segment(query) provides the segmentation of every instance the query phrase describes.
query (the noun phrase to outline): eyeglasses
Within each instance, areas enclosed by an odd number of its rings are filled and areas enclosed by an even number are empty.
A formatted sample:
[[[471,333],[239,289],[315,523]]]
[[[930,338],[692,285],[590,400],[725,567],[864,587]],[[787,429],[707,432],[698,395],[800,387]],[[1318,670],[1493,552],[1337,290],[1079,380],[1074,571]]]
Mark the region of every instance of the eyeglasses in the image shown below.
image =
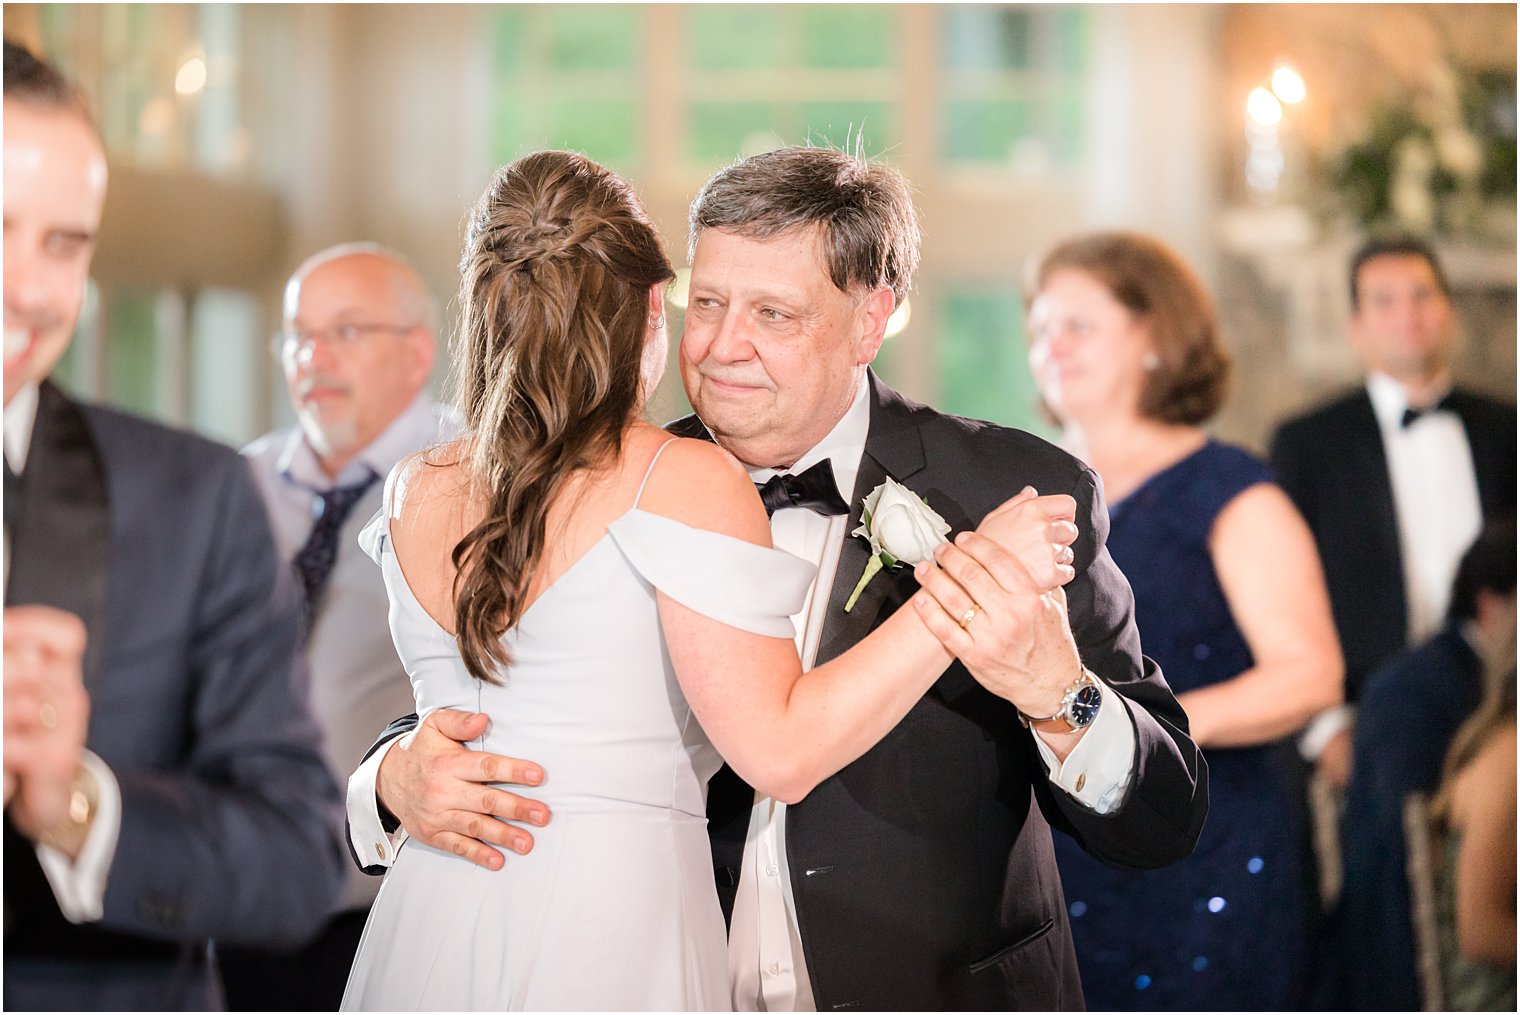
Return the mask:
[[[271,350],[277,357],[292,356],[309,344],[314,346],[319,342],[326,343],[330,349],[345,350],[355,348],[372,333],[404,334],[415,329],[418,325],[398,325],[379,323],[343,323],[324,328],[302,329],[288,328],[271,336]]]

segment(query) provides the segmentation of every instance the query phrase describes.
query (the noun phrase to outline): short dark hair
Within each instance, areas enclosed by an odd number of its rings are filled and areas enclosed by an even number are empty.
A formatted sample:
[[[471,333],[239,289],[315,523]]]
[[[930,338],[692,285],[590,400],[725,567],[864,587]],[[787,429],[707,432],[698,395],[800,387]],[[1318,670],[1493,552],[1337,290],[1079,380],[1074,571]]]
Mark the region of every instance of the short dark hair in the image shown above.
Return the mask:
[[[1429,265],[1440,291],[1449,300],[1451,296],[1451,289],[1446,275],[1433,248],[1428,242],[1410,234],[1398,234],[1374,238],[1364,243],[1351,257],[1349,275],[1349,289],[1352,310],[1358,310],[1360,303],[1359,278],[1360,272],[1367,263],[1377,258],[1393,256],[1421,258]]]
[[[1488,522],[1461,559],[1453,585],[1448,617],[1450,621],[1457,622],[1476,619],[1478,594],[1484,591],[1503,596],[1516,591],[1517,566],[1517,535],[1516,518],[1512,515]]]
[[[1146,323],[1159,362],[1147,372],[1137,408],[1143,417],[1161,422],[1195,425],[1205,422],[1218,412],[1227,393],[1232,358],[1222,343],[1214,304],[1203,284],[1179,254],[1153,237],[1131,232],[1105,232],[1077,236],[1058,245],[1040,261],[1027,296],[1031,302],[1053,274],[1062,270],[1076,270],[1091,276],[1137,319]]]
[[[6,37],[3,54],[4,98],[51,110],[78,113],[93,130],[97,129],[91,109],[83,94],[57,69],[22,45]]]
[[[692,258],[700,231],[714,227],[759,240],[815,225],[822,228],[823,251],[831,280],[840,290],[891,288],[899,306],[909,291],[919,259],[920,230],[908,183],[896,169],[832,148],[793,146],[749,157],[718,171],[701,189],[690,208],[688,258]]]

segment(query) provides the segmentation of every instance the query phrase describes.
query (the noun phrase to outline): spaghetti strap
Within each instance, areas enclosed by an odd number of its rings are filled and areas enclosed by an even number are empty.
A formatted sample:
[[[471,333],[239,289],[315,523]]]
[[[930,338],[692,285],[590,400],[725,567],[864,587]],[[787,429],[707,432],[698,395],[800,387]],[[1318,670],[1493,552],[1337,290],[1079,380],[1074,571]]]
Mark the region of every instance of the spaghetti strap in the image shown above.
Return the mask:
[[[640,502],[645,488],[655,466],[665,449],[681,438],[671,437],[658,448],[651,460],[636,495],[633,507],[637,508]]]

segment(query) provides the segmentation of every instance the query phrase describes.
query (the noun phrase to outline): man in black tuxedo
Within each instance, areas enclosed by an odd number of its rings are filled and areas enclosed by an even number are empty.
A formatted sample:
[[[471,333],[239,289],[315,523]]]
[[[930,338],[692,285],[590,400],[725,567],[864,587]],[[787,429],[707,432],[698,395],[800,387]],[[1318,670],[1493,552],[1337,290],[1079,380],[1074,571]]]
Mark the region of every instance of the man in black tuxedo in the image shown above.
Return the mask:
[[[804,665],[832,659],[863,637],[920,588],[909,569],[879,573],[845,611],[872,550],[855,536],[864,497],[889,477],[926,499],[957,530],[973,529],[989,511],[1027,487],[1073,498],[1080,537],[1054,558],[1076,575],[1063,589],[1033,580],[1049,568],[1001,555],[977,537],[944,552],[917,605],[959,660],[881,743],[791,807],[760,797],[726,768],[710,785],[708,810],[719,893],[729,924],[734,1004],[749,1010],[1081,1008],[1082,994],[1049,833],[1052,823],[1115,864],[1149,868],[1189,853],[1206,811],[1206,770],[1180,708],[1139,645],[1129,587],[1103,547],[1108,521],[1092,471],[1031,434],[937,413],[894,392],[869,372],[888,318],[907,292],[918,257],[918,228],[905,181],[894,172],[834,150],[793,148],[747,159],[711,179],[692,207],[693,271],[680,358],[683,380],[698,414],[671,425],[672,433],[714,439],[746,465],[771,510],[774,543],[820,564],[819,578],[796,624]],[[464,751],[451,741],[476,735],[485,717],[433,714],[404,749],[377,751],[350,783],[351,846],[362,864],[383,865],[397,846],[373,808],[372,785],[411,833],[493,867],[507,861],[486,843],[526,851],[541,804],[498,789],[482,792],[478,781],[536,783],[542,774],[530,763]]]
[[[1367,677],[1381,663],[1441,629],[1457,564],[1486,521],[1514,514],[1516,505],[1516,419],[1514,406],[1452,385],[1450,366],[1457,331],[1449,284],[1433,249],[1418,239],[1402,237],[1370,241],[1355,254],[1350,265],[1351,342],[1368,373],[1364,384],[1320,408],[1282,424],[1272,441],[1271,460],[1282,484],[1312,529],[1323,564],[1346,667],[1346,700],[1354,705]],[[1320,767],[1334,783],[1343,783],[1350,756],[1350,734],[1333,737],[1322,723],[1319,739],[1332,741]]]
[[[294,660],[298,602],[275,557],[267,517],[246,465],[233,450],[114,411],[78,404],[47,380],[78,320],[104,197],[107,164],[83,99],[52,69],[8,41],[4,53],[4,193],[5,707],[4,994],[9,1008],[38,1010],[209,1009],[221,1006],[210,942],[295,943],[316,930],[342,881],[342,847],[336,836],[337,788],[325,767]]]

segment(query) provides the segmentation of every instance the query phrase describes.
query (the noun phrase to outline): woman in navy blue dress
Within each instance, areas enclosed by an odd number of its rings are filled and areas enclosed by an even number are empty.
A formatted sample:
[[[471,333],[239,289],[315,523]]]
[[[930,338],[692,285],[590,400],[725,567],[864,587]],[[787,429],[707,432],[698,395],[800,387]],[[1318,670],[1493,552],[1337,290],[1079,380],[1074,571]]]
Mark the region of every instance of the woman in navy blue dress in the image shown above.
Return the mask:
[[[1301,1006],[1310,918],[1300,806],[1282,740],[1340,699],[1341,661],[1322,575],[1310,533],[1263,463],[1242,449],[1211,440],[1200,427],[1222,402],[1230,361],[1219,342],[1212,304],[1194,275],[1175,254],[1151,238],[1130,234],[1097,234],[1065,242],[1042,261],[1030,313],[1031,363],[1044,401],[1064,426],[1067,446],[1103,478],[1112,522],[1108,548],[1133,586],[1141,641],[1188,712],[1193,734],[1209,761],[1210,815],[1194,855],[1171,867],[1140,873],[1108,868],[1059,835],[1056,846],[1088,1007],[1094,1010],[1291,1009]]]

